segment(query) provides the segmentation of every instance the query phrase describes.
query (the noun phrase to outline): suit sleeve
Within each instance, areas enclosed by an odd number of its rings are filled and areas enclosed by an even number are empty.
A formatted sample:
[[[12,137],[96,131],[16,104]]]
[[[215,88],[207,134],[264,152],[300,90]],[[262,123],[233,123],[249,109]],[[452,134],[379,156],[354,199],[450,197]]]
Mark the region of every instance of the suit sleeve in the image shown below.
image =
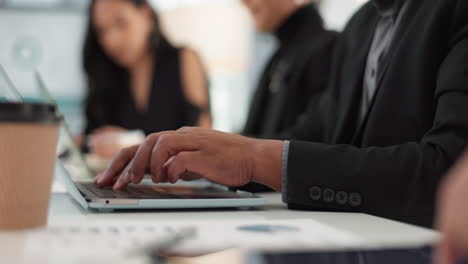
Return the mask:
[[[419,142],[413,142],[387,147],[358,148],[348,145],[330,145],[297,141],[292,141],[290,145],[286,176],[283,180],[283,199],[291,208],[311,210],[311,209],[361,212],[431,227],[434,212],[434,208],[438,186],[444,174],[456,160],[466,147],[468,138],[468,30],[464,30],[458,37],[439,69],[437,79],[437,87],[434,94],[435,116],[432,128]]]

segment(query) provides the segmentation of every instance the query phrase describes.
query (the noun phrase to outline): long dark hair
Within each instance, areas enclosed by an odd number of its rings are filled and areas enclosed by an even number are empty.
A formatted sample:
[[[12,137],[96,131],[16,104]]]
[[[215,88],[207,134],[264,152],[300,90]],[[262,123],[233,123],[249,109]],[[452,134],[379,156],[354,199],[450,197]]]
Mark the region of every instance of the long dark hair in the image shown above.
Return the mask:
[[[92,13],[96,0],[92,0],[88,10],[88,26],[83,51],[83,67],[87,78],[88,90],[85,103],[87,120],[88,124],[85,133],[88,134],[96,128],[94,124],[98,124],[108,119],[109,112],[118,107],[118,100],[128,87],[128,72],[105,53],[104,49],[99,42],[92,18]],[[162,32],[157,14],[153,11],[154,23],[153,31],[149,37],[150,46],[154,51],[162,45],[169,44]],[[145,0],[127,0],[137,7],[142,7],[150,4]]]

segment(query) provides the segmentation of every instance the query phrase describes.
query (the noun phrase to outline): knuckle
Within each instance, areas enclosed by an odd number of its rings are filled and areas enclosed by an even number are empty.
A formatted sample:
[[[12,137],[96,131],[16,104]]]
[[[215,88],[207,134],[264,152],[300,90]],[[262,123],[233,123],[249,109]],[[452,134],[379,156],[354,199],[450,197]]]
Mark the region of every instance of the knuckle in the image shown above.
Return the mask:
[[[129,150],[134,153],[134,152],[138,151],[138,150],[140,147],[140,145],[134,145],[130,147],[129,146]]]
[[[129,152],[129,149],[125,148],[123,149],[121,149],[117,152],[116,159],[120,159],[124,157],[128,156]]]
[[[195,128],[193,127],[185,126],[177,130],[177,132],[181,132],[185,133],[193,131]]]
[[[147,137],[145,141],[145,143],[147,142],[151,142],[155,141],[158,137],[158,134],[156,133],[152,134],[151,134],[148,136]]]
[[[173,138],[173,135],[171,134],[164,134],[166,135],[162,135],[159,137],[157,145],[159,145],[161,147],[165,147],[169,145],[170,145],[171,142]]]
[[[141,146],[137,145],[133,145],[135,146],[132,146],[122,149],[126,154],[132,154],[136,152],[139,148]]]
[[[142,146],[142,148],[148,147],[153,145],[156,141],[158,138],[159,137],[155,134],[151,134],[153,135],[148,136],[144,141],[141,146]]]

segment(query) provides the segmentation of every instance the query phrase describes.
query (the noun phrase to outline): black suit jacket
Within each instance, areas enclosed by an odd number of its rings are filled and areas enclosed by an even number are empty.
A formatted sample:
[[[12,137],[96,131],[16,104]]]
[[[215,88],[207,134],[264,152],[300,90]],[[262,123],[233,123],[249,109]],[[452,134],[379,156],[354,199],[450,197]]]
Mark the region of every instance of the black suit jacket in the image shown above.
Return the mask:
[[[397,30],[395,41],[384,64],[384,70],[379,73],[377,93],[366,119],[362,125],[357,125],[366,59],[379,16],[372,1],[365,5],[352,19],[340,37],[334,58],[331,77],[332,82],[318,105],[312,105],[292,134],[292,138],[316,142],[291,141],[287,169],[288,175],[284,179],[284,200],[291,208],[306,209],[316,209],[363,212],[426,226],[432,225],[438,186],[444,175],[464,149],[468,141],[468,0],[408,0],[409,6],[401,27]]]
[[[294,127],[301,114],[305,113],[311,100],[316,100],[317,95],[321,93],[327,86],[333,49],[338,34],[333,31],[329,31],[324,28],[323,21],[315,5],[310,4],[297,11],[286,20],[275,33],[280,45],[273,57],[267,64],[254,95],[243,134],[250,137],[276,139]],[[232,189],[239,189],[251,192],[268,192],[273,190],[255,182],[248,185]],[[270,93],[270,89],[276,90],[275,94]]]
[[[261,78],[253,98],[243,134],[253,137],[262,138],[278,138],[282,132],[292,128],[296,123],[300,115],[306,112],[310,100],[326,88],[328,80],[332,53],[337,35],[336,32],[325,30],[321,16],[314,5],[310,4],[300,9],[288,19],[276,32],[281,46],[268,64]],[[277,91],[273,97],[270,92],[270,88]],[[267,119],[272,120],[266,126]]]

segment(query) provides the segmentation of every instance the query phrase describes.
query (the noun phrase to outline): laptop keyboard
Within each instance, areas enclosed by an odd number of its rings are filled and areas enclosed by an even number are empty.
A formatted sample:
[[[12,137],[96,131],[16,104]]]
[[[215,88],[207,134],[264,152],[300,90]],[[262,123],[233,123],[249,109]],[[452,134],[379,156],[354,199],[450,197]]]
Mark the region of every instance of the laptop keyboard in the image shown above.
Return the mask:
[[[80,185],[84,186],[88,190],[100,198],[111,198],[134,199],[167,199],[182,198],[174,194],[162,193],[150,188],[136,188],[129,186],[126,190],[118,191],[114,190],[110,187],[102,188],[97,187],[94,183],[86,183]]]

